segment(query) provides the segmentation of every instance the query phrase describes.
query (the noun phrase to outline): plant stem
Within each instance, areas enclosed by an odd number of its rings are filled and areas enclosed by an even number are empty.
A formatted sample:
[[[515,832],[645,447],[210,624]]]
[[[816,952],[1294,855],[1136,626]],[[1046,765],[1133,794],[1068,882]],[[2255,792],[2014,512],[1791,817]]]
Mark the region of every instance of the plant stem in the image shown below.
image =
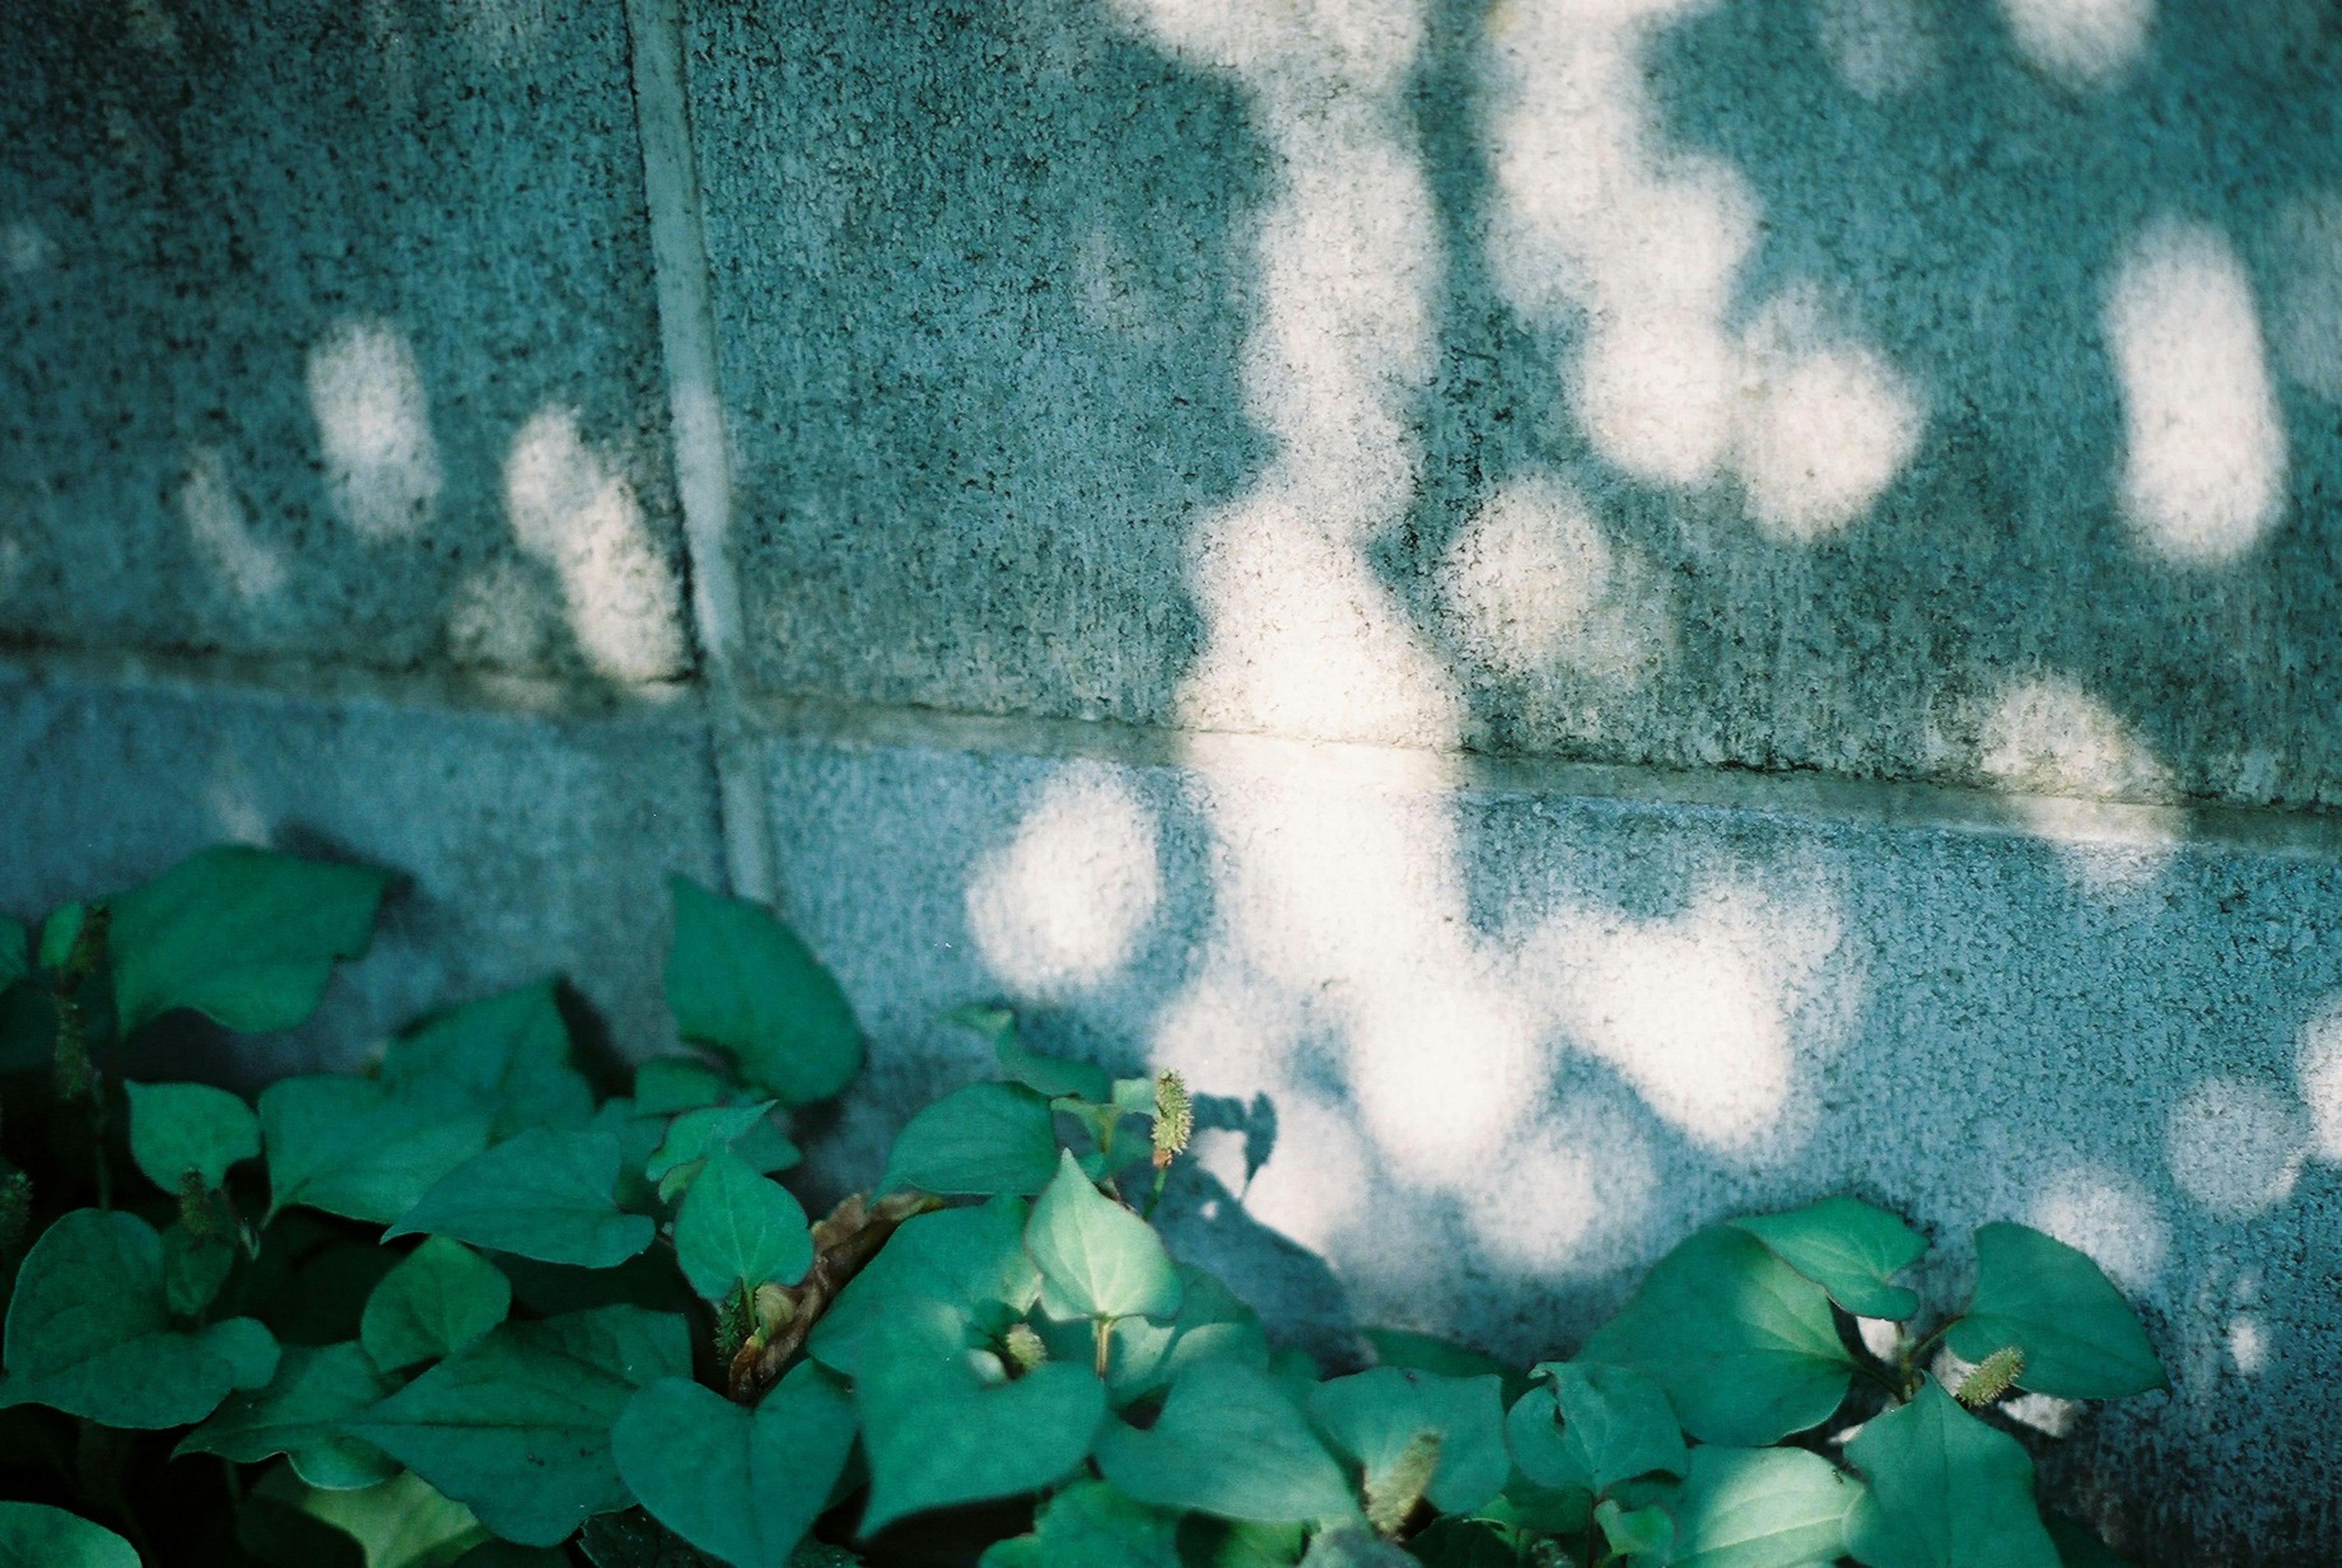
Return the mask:
[[[1094,1367],[1095,1373],[1102,1382],[1106,1380],[1108,1371],[1112,1319],[1098,1316],[1094,1321],[1094,1337],[1095,1346]]]

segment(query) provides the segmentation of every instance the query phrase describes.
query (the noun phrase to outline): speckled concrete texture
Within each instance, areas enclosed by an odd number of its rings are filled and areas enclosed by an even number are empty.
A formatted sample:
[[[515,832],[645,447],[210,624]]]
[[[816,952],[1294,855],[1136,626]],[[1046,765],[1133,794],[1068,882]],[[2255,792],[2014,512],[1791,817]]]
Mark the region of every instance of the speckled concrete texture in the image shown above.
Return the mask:
[[[499,0],[454,6],[412,0],[329,5],[305,0],[20,0],[0,9],[9,85],[0,95],[0,636],[22,644],[300,654],[390,667],[455,664],[626,681],[674,677],[690,665],[623,9]]]
[[[451,712],[378,698],[277,695],[173,684],[135,684],[0,673],[0,778],[5,778],[11,850],[0,866],[0,911],[35,920],[61,903],[133,886],[210,843],[242,842],[385,866],[406,878],[385,903],[369,956],[338,970],[317,1016],[301,1030],[221,1049],[216,1042],[188,1041],[172,1067],[210,1078],[233,1066],[255,1077],[351,1064],[421,1011],[559,973],[588,1005],[580,1030],[603,1053],[638,1057],[675,1046],[663,994],[669,872],[720,877],[714,781],[704,724],[688,709],[575,719]]]
[[[1881,0],[1808,5],[1394,1],[1264,14],[1153,0],[795,8],[714,0],[691,7],[693,100],[742,494],[741,559],[760,680],[785,694],[1703,766],[1802,770],[2140,797],[2330,803],[2342,795],[2335,528],[2342,468],[2342,25],[2324,4],[1947,6]]]
[[[2001,1216],[2037,1223],[2093,1252],[2138,1301],[2178,1389],[2095,1413],[2042,1413],[2070,1434],[2038,1445],[2049,1488],[2169,1563],[2313,1563],[2332,1560],[2340,1402],[2322,1369],[2341,1351],[2342,1000],[2342,874],[2332,864],[2105,842],[2048,846],[2018,836],[1781,820],[1755,814],[1468,790],[1290,760],[1182,768],[783,742],[773,750],[775,837],[790,913],[841,973],[874,1038],[870,1084],[820,1154],[835,1182],[867,1180],[906,1107],[986,1070],[981,1043],[936,1021],[947,1007],[996,997],[1025,1006],[1042,1043],[1126,1070],[1176,1065],[1205,1098],[1197,1171],[1175,1202],[1176,1247],[1223,1270],[1263,1310],[1335,1342],[1343,1324],[1390,1323],[1453,1333],[1520,1357],[1568,1351],[1671,1241],[1717,1217],[1850,1189],[1907,1213],[1941,1245],[1929,1294],[1956,1297],[1971,1226]]]

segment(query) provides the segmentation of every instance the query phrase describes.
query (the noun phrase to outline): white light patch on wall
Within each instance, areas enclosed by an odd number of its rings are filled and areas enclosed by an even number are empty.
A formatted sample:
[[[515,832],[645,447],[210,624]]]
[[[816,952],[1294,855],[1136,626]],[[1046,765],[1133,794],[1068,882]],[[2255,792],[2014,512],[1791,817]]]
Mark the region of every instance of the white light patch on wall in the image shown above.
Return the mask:
[[[2297,197],[2287,205],[2276,227],[2281,280],[2272,315],[2272,330],[2285,373],[2299,385],[2333,403],[2342,403],[2342,191],[2328,190]]]
[[[1927,0],[1817,0],[1817,26],[1822,48],[1840,79],[1858,95],[1874,102],[1898,96],[1916,88],[1933,74],[1940,62],[1941,47]]]
[[[2028,63],[2054,79],[2077,88],[2105,87],[2120,80],[2147,52],[2154,18],[2154,0],[2000,0],[2016,49]]]
[[[2293,1189],[2306,1149],[2307,1132],[2299,1111],[2281,1092],[2259,1080],[2217,1076],[2194,1084],[2172,1111],[2167,1126],[2166,1160],[2179,1188],[2217,1217],[2234,1220],[2257,1215],[2282,1202]]]
[[[1995,782],[2009,790],[2044,794],[2151,801],[2168,796],[2173,787],[2169,772],[2132,728],[2076,684],[2060,676],[2013,683],[1991,707],[1982,724],[1980,765]]]
[[[34,222],[19,219],[0,226],[0,265],[13,275],[23,276],[43,270],[53,263],[56,250],[45,232]]]
[[[996,975],[1021,995],[1044,998],[1075,993],[1106,979],[1125,962],[1154,914],[1160,894],[1156,817],[1114,773],[1093,764],[1074,764],[1050,779],[1008,844],[983,858],[965,894],[969,928],[982,956]]]
[[[465,575],[450,593],[446,634],[451,651],[465,664],[522,671],[536,664],[543,656],[549,632],[545,596],[529,566],[512,561],[493,562]]]
[[[2162,1271],[2169,1246],[2169,1224],[2143,1184],[2127,1174],[2099,1164],[2085,1164],[2062,1168],[2040,1187],[2025,1217],[2028,1223],[2090,1256],[2115,1282],[2132,1293],[2148,1290]]]
[[[345,322],[311,347],[306,357],[305,377],[310,407],[318,430],[328,489],[338,514],[358,534],[374,542],[412,538],[429,526],[442,489],[443,476],[419,368],[405,335],[385,322]]]
[[[2297,1084],[2307,1112],[2317,1154],[2327,1161],[2342,1162],[2342,1006],[2329,1010],[2305,1025],[2297,1057]]]
[[[2271,381],[2249,279],[2227,236],[2207,226],[2164,222],[2141,234],[2117,268],[2109,284],[2103,325],[2122,394],[2127,452],[2119,488],[2123,514],[2142,544],[2173,564],[2194,566],[2226,564],[2252,549],[2279,517],[2284,504],[2287,464],[2286,432]]]
[[[188,469],[177,490],[177,507],[196,551],[215,575],[239,599],[249,604],[274,596],[284,588],[288,570],[278,553],[255,536],[241,500],[235,495],[223,456],[217,449],[202,445],[190,451]]]
[[[1554,1106],[1506,1145],[1502,1178],[1477,1189],[1466,1213],[1473,1240],[1494,1263],[1534,1275],[1566,1274],[1586,1256],[1642,1228],[1656,1188],[1657,1174],[1648,1135],[1624,1114],[1581,1098]]]
[[[1574,490],[1556,480],[1533,478],[1508,483],[1485,504],[1451,545],[1442,573],[1443,598],[1461,625],[1467,651],[1504,675],[1526,679],[1566,668],[1632,686],[1670,650],[1672,628],[1663,586],[1639,554],[1612,546],[1590,508]]]
[[[1738,441],[1738,466],[1751,518],[1769,535],[1791,543],[1811,543],[1857,519],[1916,455],[1927,416],[1917,392],[1885,357],[1852,338],[1837,339],[1824,326],[1818,305],[1794,293],[1777,298],[1760,312],[1746,337],[1746,365]]]
[[[1728,323],[1743,269],[1759,242],[1761,206],[1747,181],[1727,162],[1665,145],[1650,98],[1645,49],[1667,21],[1699,8],[1699,0],[1591,5],[1576,0],[1525,0],[1491,21],[1493,103],[1490,156],[1499,197],[1488,250],[1500,289],[1528,321],[1554,330],[1583,324],[1576,362],[1564,367],[1575,414],[1603,457],[1646,483],[1690,488],[1739,477],[1758,525],[1782,538],[1806,542],[1859,517],[1916,453],[1926,411],[1901,375],[1852,334],[1776,353],[1763,312],[1748,343]],[[1850,11],[1837,19],[1852,28],[1863,22]]]
[[[1246,1198],[1246,1210],[1256,1220],[1308,1250],[1327,1255],[1337,1251],[1346,1233],[1365,1217],[1375,1183],[1377,1162],[1357,1129],[1353,1108],[1296,1091],[1277,1099],[1278,1132],[1276,1149],[1255,1175]]]
[[[619,681],[670,679],[682,672],[685,656],[679,589],[667,558],[652,537],[633,488],[610,461],[583,442],[575,411],[558,407],[541,410],[516,434],[504,468],[505,503],[514,537],[525,552],[552,567],[562,587],[568,624],[580,651],[596,673]]]
[[[1534,1025],[1492,987],[1464,983],[1427,988],[1414,984],[1376,986],[1361,994],[1352,1020],[1346,1068],[1364,1125],[1396,1175],[1450,1191],[1472,1187],[1488,1169],[1490,1150],[1509,1147],[1512,1131],[1544,1092],[1547,1064]]]

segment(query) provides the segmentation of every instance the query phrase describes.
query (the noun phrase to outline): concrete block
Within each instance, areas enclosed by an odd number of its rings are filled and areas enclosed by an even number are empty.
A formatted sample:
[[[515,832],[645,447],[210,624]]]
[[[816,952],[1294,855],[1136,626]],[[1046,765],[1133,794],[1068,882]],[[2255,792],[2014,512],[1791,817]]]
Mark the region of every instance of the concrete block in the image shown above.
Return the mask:
[[[1129,0],[997,8],[855,3],[800,15],[714,0],[692,7],[692,93],[741,494],[739,553],[757,680],[776,694],[1658,764],[1792,771],[2120,798],[2308,804],[2342,800],[2333,497],[2342,479],[2341,39],[2307,0],[2235,18],[2207,3],[2105,8],[1877,4],[1468,7],[1393,0],[1311,20]]]
[[[536,4],[320,5],[302,1],[26,1],[0,20],[13,85],[0,103],[0,635],[19,644],[331,656],[384,668],[455,665],[620,682],[673,678],[691,664],[623,8]]]
[[[776,849],[789,914],[840,973],[874,1039],[869,1074],[816,1156],[832,1186],[873,1179],[895,1126],[921,1098],[986,1073],[980,1043],[936,1022],[946,1007],[997,998],[1021,1005],[1041,1044],[1130,1071],[1175,1065],[1205,1099],[1196,1163],[1172,1194],[1174,1245],[1336,1355],[1351,1325],[1387,1323],[1455,1334],[1518,1359],[1569,1352],[1662,1250],[1704,1223],[1848,1190],[1903,1211],[1939,1244],[1924,1288],[1939,1311],[1963,1290],[1970,1228],[1996,1217],[2033,1223],[2091,1251],[2137,1301],[2178,1390],[2110,1407],[2035,1410],[2070,1435],[2041,1448],[2049,1494],[2100,1513],[2173,1563],[2327,1562],[2341,1523],[2332,1438],[2342,1407],[2321,1368],[2342,1350],[2342,1302],[2330,1263],[2342,1215],[2342,954],[2327,937],[2342,908],[2336,863],[2166,838],[2117,807],[2059,844],[1967,824],[1797,819],[1755,794],[1741,807],[1627,800],[1447,776],[1401,756],[1239,742],[1191,744],[1181,758],[1046,760],[964,748],[785,740],[771,748]]]
[[[660,978],[667,937],[666,874],[679,871],[711,882],[722,874],[712,768],[702,724],[687,706],[586,719],[439,710],[361,691],[295,697],[161,682],[136,684],[11,671],[0,676],[0,777],[5,777],[12,850],[0,868],[0,908],[22,919],[144,881],[209,843],[243,842],[388,866],[409,879],[385,904],[370,954],[338,970],[317,1016],[288,1035],[239,1041],[233,1067],[252,1079],[351,1064],[370,1046],[424,1010],[556,974],[565,974],[607,1027],[606,1047],[636,1057],[675,1047]],[[215,1039],[191,1039],[174,1067],[206,1077],[228,1069]]]

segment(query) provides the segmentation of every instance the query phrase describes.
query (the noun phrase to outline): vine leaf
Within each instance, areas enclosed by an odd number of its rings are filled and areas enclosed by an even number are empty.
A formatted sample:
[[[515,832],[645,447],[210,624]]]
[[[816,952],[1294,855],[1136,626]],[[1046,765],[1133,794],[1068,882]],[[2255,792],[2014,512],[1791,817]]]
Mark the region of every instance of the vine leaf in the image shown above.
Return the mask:
[[[1309,1417],[1336,1447],[1359,1463],[1369,1479],[1394,1472],[1413,1443],[1427,1433],[1436,1439],[1437,1462],[1422,1493],[1443,1513],[1471,1513],[1496,1497],[1510,1476],[1512,1463],[1505,1440],[1500,1380],[1492,1376],[1453,1378],[1384,1366],[1318,1384],[1306,1402]]]
[[[0,1568],[140,1568],[140,1557],[128,1542],[109,1530],[55,1506],[22,1502],[0,1502]]]
[[[385,1241],[414,1233],[437,1235],[537,1261],[594,1269],[611,1268],[651,1245],[656,1223],[646,1216],[622,1213],[614,1197],[622,1163],[620,1140],[607,1132],[556,1132],[537,1126],[487,1149],[445,1174],[383,1234]]]
[[[1107,1320],[1133,1316],[1170,1318],[1180,1305],[1180,1282],[1157,1233],[1144,1220],[1097,1191],[1069,1151],[1060,1153],[1057,1172],[1036,1204],[1026,1232],[1026,1244],[1043,1278],[1043,1307],[1053,1316]]]
[[[587,1124],[595,1109],[592,1089],[572,1065],[572,1041],[556,1001],[558,981],[546,980],[433,1013],[411,1025],[385,1048],[381,1066],[382,1081],[397,1089],[427,1076],[461,1086],[492,1114],[491,1137],[500,1140],[531,1126],[569,1131]]]
[[[210,1453],[244,1464],[285,1453],[296,1474],[312,1486],[346,1491],[377,1484],[397,1473],[399,1465],[373,1446],[340,1432],[341,1422],[385,1397],[392,1389],[360,1344],[348,1342],[323,1347],[285,1346],[274,1379],[262,1390],[234,1395],[179,1443],[173,1455]]]
[[[1791,1213],[1741,1218],[1728,1223],[1758,1238],[1792,1268],[1823,1287],[1838,1305],[1856,1315],[1899,1321],[1910,1317],[1919,1304],[1917,1292],[1889,1283],[1891,1277],[1924,1254],[1927,1242],[1897,1216],[1851,1196],[1836,1195]]]
[[[456,1241],[430,1236],[377,1282],[365,1303],[360,1321],[360,1341],[377,1368],[387,1372],[445,1356],[477,1340],[506,1317],[513,1293],[506,1274]]]
[[[1847,1456],[1867,1478],[1868,1490],[1851,1513],[1847,1549],[1870,1568],[2058,1568],[2058,1556],[2036,1508],[2033,1463],[2017,1441],[1977,1420],[1930,1377],[1910,1403],[1873,1419],[1847,1444]]]
[[[1862,1495],[1862,1487],[1826,1458],[1800,1449],[1744,1449],[1703,1445],[1690,1451],[1687,1477],[1675,1507],[1677,1530],[1674,1560],[1675,1568],[1827,1568],[1846,1554],[1848,1515]]]
[[[1095,1455],[1106,1478],[1131,1497],[1160,1508],[1196,1510],[1232,1519],[1268,1523],[1359,1522],[1359,1510],[1341,1469],[1275,1378],[1234,1363],[1215,1361],[1200,1363],[1176,1381],[1154,1425],[1144,1432],[1113,1420],[1099,1433]]]
[[[2045,1394],[2077,1399],[2121,1397],[2170,1385],[2142,1326],[2119,1291],[2087,1255],[2030,1227],[1998,1222],[1977,1230],[1977,1283],[1969,1312],[1948,1333],[1946,1343],[1963,1359],[1979,1364],[2003,1347],[2015,1346],[2024,1353],[2017,1386]]]
[[[718,895],[684,876],[670,878],[675,931],[666,966],[666,996],[682,1038],[716,1048],[732,1057],[743,1077],[793,1106],[831,1098],[845,1087],[862,1065],[860,1032],[843,991],[799,937],[768,910],[756,904]]]
[[[745,1284],[751,1289],[770,1280],[789,1284],[802,1278],[814,1261],[814,1248],[806,1217],[797,1200],[784,1188],[757,1173],[728,1147],[719,1147],[710,1155],[684,1199],[674,1227],[676,1259],[696,1293],[715,1300]]]
[[[620,1475],[647,1512],[691,1544],[740,1568],[784,1568],[825,1504],[846,1462],[857,1428],[854,1403],[841,1381],[814,1363],[804,1362],[753,1409],[735,1403],[686,1378],[664,1379],[636,1392],[616,1424],[611,1446]]]
[[[427,1092],[425,1084],[398,1094],[374,1080],[336,1074],[281,1079],[263,1091],[257,1104],[271,1181],[270,1217],[295,1203],[371,1223],[390,1224],[414,1206],[438,1179],[486,1148],[492,1122],[486,1112]]]
[[[158,1187],[175,1195],[186,1173],[195,1173],[205,1191],[216,1191],[224,1184],[229,1166],[260,1155],[259,1123],[251,1109],[238,1095],[207,1085],[190,1084],[148,1084],[125,1082],[130,1117],[129,1144],[134,1164]]]
[[[912,1117],[894,1140],[878,1191],[882,1193],[908,1188],[946,1195],[1039,1194],[1048,1186],[1059,1165],[1054,1115],[1045,1095],[1024,1084],[985,1082],[968,1084],[931,1104]]]

